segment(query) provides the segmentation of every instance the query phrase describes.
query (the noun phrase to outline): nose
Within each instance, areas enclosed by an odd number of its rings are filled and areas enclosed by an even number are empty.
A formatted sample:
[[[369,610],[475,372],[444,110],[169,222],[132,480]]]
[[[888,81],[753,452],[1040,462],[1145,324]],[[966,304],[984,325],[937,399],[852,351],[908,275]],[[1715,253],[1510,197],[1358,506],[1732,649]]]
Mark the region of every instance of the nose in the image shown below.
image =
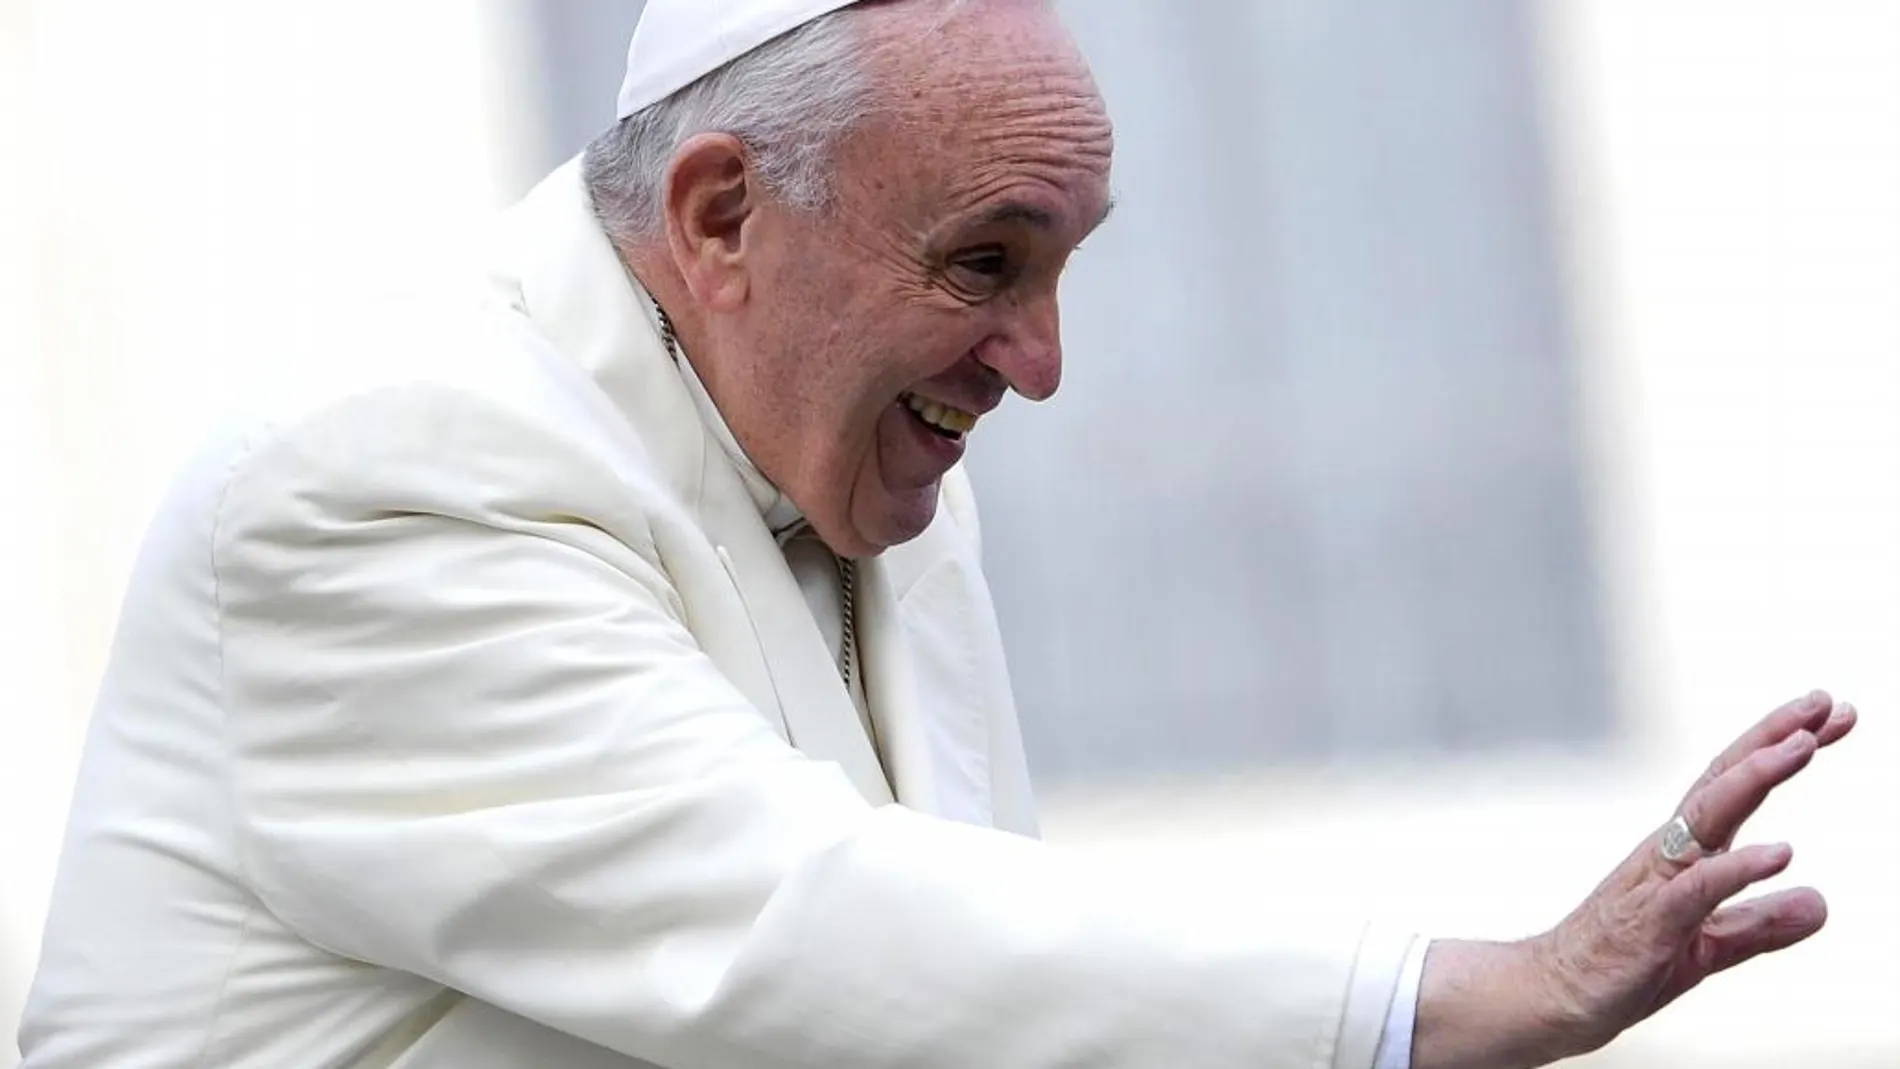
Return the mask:
[[[1054,295],[1022,302],[1005,326],[982,343],[976,351],[977,359],[1001,377],[1011,390],[1032,401],[1045,401],[1056,393],[1060,383],[1062,367],[1059,307]]]

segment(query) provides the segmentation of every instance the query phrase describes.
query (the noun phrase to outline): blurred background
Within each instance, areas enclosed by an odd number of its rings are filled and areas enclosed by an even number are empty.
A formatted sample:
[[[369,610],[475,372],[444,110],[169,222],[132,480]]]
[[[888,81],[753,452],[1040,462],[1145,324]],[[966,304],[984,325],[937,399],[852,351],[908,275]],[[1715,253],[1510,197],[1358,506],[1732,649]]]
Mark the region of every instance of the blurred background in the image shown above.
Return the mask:
[[[1821,685],[1863,706],[1863,729],[1757,817],[1755,835],[1797,843],[1794,878],[1830,893],[1831,928],[1813,944],[1718,980],[1586,1064],[1602,1067],[1900,1066],[1900,5],[1883,0],[1653,0],[1649,3],[1356,0],[1064,4],[1118,120],[1117,217],[1078,257],[1064,291],[1069,377],[1054,404],[1007,406],[972,448],[989,557],[1050,838],[1092,855],[1130,855],[1279,913],[1370,913],[1441,935],[1518,936],[1551,925],[1671,807],[1716,750],[1772,705]],[[0,665],[0,1030],[10,1034],[32,967],[83,724],[138,537],[175,463],[223,404],[307,360],[350,361],[317,340],[338,316],[369,317],[416,281],[469,265],[486,219],[607,124],[637,3],[630,0],[338,0],[325,4],[211,0],[0,0]]]

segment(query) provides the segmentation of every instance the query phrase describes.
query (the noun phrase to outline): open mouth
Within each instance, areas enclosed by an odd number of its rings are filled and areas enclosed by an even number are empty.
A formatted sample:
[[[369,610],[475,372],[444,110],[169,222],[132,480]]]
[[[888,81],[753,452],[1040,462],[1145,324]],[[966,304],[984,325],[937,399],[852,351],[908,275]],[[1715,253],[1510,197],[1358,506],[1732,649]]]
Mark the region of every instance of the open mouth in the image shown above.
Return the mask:
[[[946,440],[959,441],[974,428],[978,420],[978,415],[907,393],[899,399],[927,429]]]

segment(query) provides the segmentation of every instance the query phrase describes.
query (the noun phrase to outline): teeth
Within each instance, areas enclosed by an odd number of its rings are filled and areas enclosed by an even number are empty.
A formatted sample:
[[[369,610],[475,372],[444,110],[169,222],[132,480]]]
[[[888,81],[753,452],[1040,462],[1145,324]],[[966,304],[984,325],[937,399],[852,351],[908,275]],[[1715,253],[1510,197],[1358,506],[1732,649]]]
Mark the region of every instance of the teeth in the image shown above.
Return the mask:
[[[954,434],[966,434],[973,430],[979,420],[975,414],[912,395],[906,395],[904,399],[907,406],[928,424]]]

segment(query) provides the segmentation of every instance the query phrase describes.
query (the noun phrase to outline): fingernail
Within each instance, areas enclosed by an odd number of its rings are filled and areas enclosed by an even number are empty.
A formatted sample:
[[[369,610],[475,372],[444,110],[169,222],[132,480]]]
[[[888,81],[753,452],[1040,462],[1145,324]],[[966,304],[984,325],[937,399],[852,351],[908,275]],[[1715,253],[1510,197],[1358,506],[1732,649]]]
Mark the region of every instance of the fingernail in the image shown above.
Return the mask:
[[[1805,730],[1794,732],[1782,744],[1783,749],[1790,754],[1798,753],[1810,747],[1816,741],[1814,734]]]

